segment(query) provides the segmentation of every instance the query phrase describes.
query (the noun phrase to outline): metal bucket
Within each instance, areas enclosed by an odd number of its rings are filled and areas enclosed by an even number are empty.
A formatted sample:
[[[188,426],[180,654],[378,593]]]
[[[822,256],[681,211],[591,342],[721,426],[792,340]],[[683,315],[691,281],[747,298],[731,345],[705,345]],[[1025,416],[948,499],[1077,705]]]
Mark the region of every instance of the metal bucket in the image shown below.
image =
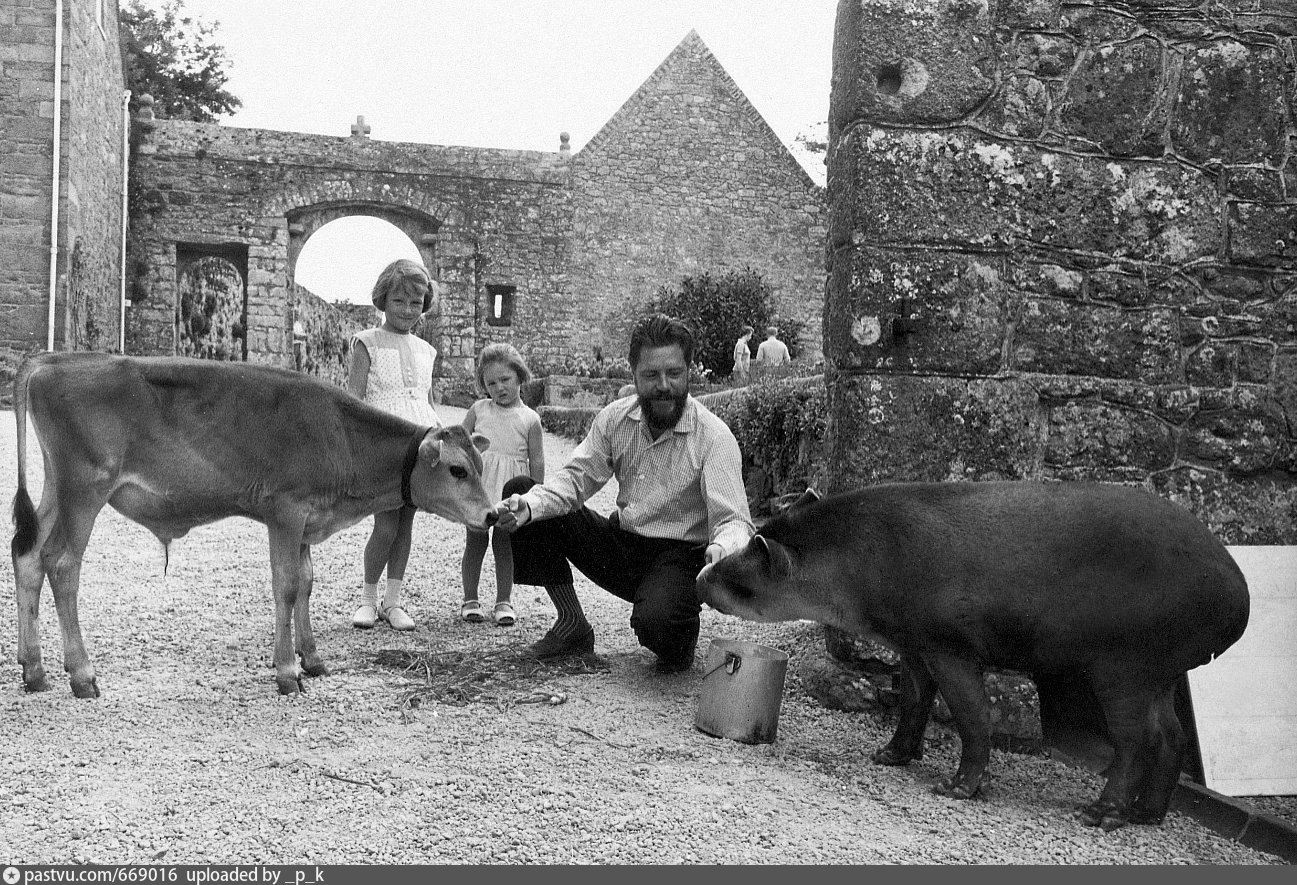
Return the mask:
[[[695,728],[707,734],[746,743],[771,743],[775,740],[789,655],[774,648],[742,640],[714,639],[709,647],[695,720]]]

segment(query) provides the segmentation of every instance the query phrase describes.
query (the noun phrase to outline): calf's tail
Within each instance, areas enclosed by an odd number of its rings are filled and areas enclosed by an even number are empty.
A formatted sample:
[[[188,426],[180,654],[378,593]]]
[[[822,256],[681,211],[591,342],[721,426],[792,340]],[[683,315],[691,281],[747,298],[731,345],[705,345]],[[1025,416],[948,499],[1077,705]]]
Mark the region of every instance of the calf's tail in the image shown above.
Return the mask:
[[[11,544],[11,555],[16,558],[29,552],[37,540],[39,528],[38,518],[27,488],[25,455],[27,420],[27,388],[29,379],[35,365],[29,358],[21,365],[13,383],[13,403],[16,426],[16,451],[18,471],[17,488],[12,509],[15,532]]]

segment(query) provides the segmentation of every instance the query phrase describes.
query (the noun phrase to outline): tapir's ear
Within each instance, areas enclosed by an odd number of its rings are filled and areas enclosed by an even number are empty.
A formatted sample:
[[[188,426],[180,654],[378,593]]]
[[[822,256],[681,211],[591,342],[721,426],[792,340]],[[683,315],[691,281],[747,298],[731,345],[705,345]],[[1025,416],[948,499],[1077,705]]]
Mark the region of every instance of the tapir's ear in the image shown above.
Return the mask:
[[[789,509],[796,509],[813,503],[817,501],[821,500],[822,496],[814,488],[808,487],[798,498],[789,505]]]
[[[793,564],[790,552],[784,545],[758,534],[752,538],[751,547],[759,554],[763,561],[765,569],[772,580],[778,581],[787,578],[792,572]]]
[[[471,437],[472,445],[480,452],[485,452],[490,446],[490,439],[481,433],[474,432]]]

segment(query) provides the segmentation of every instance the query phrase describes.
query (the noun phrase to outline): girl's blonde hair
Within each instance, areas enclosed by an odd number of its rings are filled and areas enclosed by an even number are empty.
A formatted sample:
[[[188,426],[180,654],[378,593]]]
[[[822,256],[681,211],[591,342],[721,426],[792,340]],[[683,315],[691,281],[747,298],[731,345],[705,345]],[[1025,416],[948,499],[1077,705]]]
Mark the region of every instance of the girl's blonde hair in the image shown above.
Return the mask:
[[[389,264],[380,274],[372,290],[371,299],[376,308],[385,312],[388,297],[391,293],[399,291],[423,295],[422,313],[427,313],[432,307],[435,299],[440,297],[440,289],[421,263],[408,259],[397,259]]]
[[[531,380],[532,374],[521,354],[514,346],[506,343],[493,343],[485,346],[479,355],[476,376],[477,384],[480,392],[487,394],[483,378],[486,366],[492,363],[504,363],[514,370],[518,377],[519,385],[524,384]]]

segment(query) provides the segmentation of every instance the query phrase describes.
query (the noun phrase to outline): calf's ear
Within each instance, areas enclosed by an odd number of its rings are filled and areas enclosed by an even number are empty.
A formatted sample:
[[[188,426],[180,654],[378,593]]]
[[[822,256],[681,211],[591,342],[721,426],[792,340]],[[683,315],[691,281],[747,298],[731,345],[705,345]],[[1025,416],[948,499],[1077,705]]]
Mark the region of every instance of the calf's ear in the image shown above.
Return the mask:
[[[418,455],[419,459],[426,459],[430,466],[434,466],[439,463],[441,452],[441,440],[444,436],[444,429],[438,429],[424,438],[420,444]]]
[[[479,452],[486,452],[490,446],[490,440],[485,435],[474,432],[471,438],[472,443]]]

